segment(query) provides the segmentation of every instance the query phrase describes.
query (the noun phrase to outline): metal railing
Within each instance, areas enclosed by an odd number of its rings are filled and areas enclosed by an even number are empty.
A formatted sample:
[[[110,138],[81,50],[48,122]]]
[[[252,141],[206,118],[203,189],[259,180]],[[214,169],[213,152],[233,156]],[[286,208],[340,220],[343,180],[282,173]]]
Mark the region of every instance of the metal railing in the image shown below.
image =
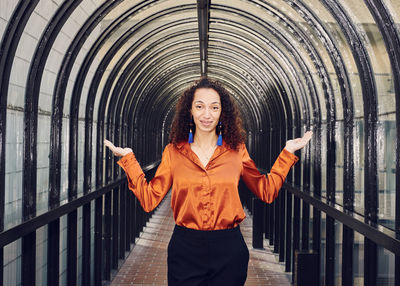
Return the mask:
[[[285,262],[285,271],[290,272],[294,272],[294,259],[296,251],[309,251],[308,247],[304,247],[302,235],[301,230],[300,223],[303,219],[301,211],[294,211],[300,209],[300,203],[304,206],[312,206],[314,212],[326,213],[326,218],[336,220],[352,231],[360,233],[366,238],[391,252],[396,256],[400,256],[400,239],[394,231],[380,225],[376,225],[365,222],[365,218],[357,213],[345,211],[341,205],[329,203],[325,198],[320,198],[301,190],[301,188],[290,183],[285,183],[278,197],[273,203],[268,205],[260,200],[248,189],[244,183],[239,183],[239,192],[243,204],[249,211],[252,216],[253,222],[253,247],[261,249],[263,248],[264,239],[268,239],[270,245],[274,246],[274,252],[279,254],[279,262]],[[311,238],[313,241],[313,245],[319,244],[320,245],[325,238],[321,239],[321,224],[318,229],[311,233],[319,232],[315,239]],[[335,240],[325,240],[326,247],[325,251],[330,248],[335,248]],[[313,252],[317,252],[321,259],[320,249],[312,249]],[[395,272],[393,279],[397,281],[399,273]],[[364,279],[369,280],[368,274],[364,272]],[[366,281],[370,285],[374,285],[375,281]],[[316,281],[315,285],[319,285],[320,281]],[[346,259],[344,254],[341,259]],[[344,261],[339,261],[340,266]],[[351,276],[349,280],[354,279]],[[305,223],[309,224],[309,220]],[[334,245],[326,245],[330,243]]]
[[[135,240],[140,234],[143,228],[155,211],[148,213],[144,212],[140,204],[133,194],[132,195],[128,189],[126,177],[120,177],[112,182],[89,193],[48,211],[0,233],[0,249],[11,243],[21,238],[35,235],[36,230],[45,225],[49,225],[48,233],[49,239],[53,232],[60,232],[60,227],[50,230],[50,224],[63,216],[76,212],[79,207],[87,208],[83,212],[83,216],[91,213],[92,207],[91,202],[95,201],[94,214],[94,253],[90,251],[91,245],[90,238],[93,233],[85,231],[82,223],[82,241],[90,242],[86,245],[83,242],[82,249],[82,254],[88,251],[88,255],[82,255],[82,265],[87,266],[82,268],[82,272],[86,271],[90,271],[92,258],[94,255],[95,271],[94,276],[89,273],[81,273],[85,280],[81,285],[101,285],[104,281],[111,281],[113,275],[120,266],[134,246]],[[157,166],[152,165],[144,170],[147,179],[151,179],[154,175]],[[47,271],[51,271],[52,264],[49,261],[59,260],[60,251],[56,251],[51,254],[57,257],[48,257]],[[77,248],[67,248],[67,256],[75,256]],[[20,275],[32,275],[23,271]],[[31,267],[29,271],[36,271],[35,267]],[[71,271],[76,274],[76,268]],[[98,270],[100,275],[95,277]],[[93,276],[94,282],[90,281]],[[72,270],[67,268],[67,272]],[[52,285],[49,281],[47,285]]]

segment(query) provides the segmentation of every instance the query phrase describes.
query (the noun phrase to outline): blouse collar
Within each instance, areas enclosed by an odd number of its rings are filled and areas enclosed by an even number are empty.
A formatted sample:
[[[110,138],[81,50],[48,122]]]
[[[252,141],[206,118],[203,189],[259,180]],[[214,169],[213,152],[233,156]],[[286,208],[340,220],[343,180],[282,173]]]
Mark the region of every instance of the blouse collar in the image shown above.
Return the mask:
[[[196,154],[191,150],[190,144],[186,141],[182,141],[176,144],[176,146],[177,150],[202,168],[204,168]],[[211,162],[224,153],[230,150],[231,149],[229,145],[223,139],[223,143],[221,146],[217,146],[217,147],[209,161],[210,162],[206,165],[208,166]]]

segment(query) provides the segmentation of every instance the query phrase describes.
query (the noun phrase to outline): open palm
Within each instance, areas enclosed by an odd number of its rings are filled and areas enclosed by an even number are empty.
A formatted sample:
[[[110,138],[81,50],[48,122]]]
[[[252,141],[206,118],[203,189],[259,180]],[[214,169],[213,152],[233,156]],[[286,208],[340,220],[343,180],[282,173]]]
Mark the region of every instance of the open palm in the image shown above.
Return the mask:
[[[309,141],[311,140],[312,136],[312,131],[307,131],[303,136],[302,138],[298,138],[290,140],[287,141],[286,144],[285,148],[290,152],[293,153],[298,150],[301,149],[306,146]]]
[[[125,148],[117,147],[110,141],[106,139],[104,141],[105,146],[109,148],[115,156],[117,156],[121,157],[126,155],[131,152],[133,152],[131,148]]]

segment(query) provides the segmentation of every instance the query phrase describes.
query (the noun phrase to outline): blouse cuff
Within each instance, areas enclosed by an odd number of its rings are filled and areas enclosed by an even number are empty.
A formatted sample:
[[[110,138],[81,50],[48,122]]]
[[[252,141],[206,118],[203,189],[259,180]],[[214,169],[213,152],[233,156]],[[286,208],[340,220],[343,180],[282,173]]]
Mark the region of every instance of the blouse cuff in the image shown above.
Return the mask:
[[[131,165],[135,162],[136,162],[136,158],[133,152],[130,152],[122,157],[117,163],[120,167],[121,166],[125,171],[127,167]]]
[[[299,159],[296,155],[290,152],[284,148],[279,156],[280,157],[292,167]]]

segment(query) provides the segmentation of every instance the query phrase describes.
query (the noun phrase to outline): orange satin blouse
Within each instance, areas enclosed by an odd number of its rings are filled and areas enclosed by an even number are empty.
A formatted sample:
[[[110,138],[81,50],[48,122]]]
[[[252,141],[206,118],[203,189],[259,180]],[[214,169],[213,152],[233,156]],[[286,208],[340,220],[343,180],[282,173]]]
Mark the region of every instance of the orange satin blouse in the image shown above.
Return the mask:
[[[160,164],[153,179],[148,183],[143,172],[133,153],[128,153],[117,162],[126,171],[129,187],[138,199],[146,212],[150,212],[160,203],[172,186],[171,205],[176,224],[192,229],[203,230],[215,230],[232,228],[236,226],[246,217],[238,193],[238,182],[241,177],[250,190],[258,197],[266,203],[271,203],[276,197],[290,169],[297,162],[298,157],[284,149],[280,154],[267,176],[260,174],[253,161],[250,157],[244,144],[241,144],[238,151],[231,149],[224,141],[222,146],[218,146],[206,167],[204,167],[187,142],[183,142],[176,145],[169,144],[165,147]]]

